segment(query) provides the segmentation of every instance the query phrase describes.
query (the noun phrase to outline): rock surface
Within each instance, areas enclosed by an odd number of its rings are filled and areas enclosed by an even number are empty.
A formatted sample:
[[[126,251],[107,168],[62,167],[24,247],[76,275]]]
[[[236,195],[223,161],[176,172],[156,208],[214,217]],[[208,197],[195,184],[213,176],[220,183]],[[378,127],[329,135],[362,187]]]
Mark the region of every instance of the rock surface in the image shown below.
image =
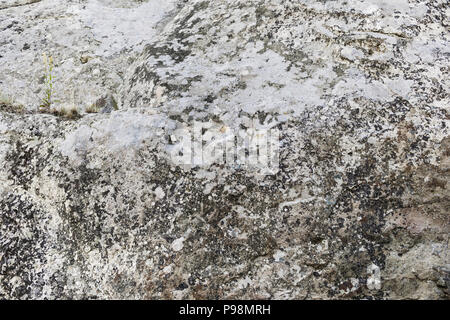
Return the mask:
[[[449,233],[450,227],[448,182],[450,177],[449,59],[448,1],[403,0],[329,1],[301,0],[119,1],[97,0],[1,0],[0,5],[0,239],[0,298],[15,299],[356,299],[448,299],[450,286]],[[171,151],[179,129],[188,127],[195,121],[209,125],[201,132],[258,128],[279,130],[279,169],[273,174],[261,175],[241,167],[219,164],[181,166],[174,163]],[[77,107],[82,117],[73,120],[37,111],[46,86],[41,56],[44,52],[54,57],[55,107]],[[84,113],[101,101],[103,109]]]

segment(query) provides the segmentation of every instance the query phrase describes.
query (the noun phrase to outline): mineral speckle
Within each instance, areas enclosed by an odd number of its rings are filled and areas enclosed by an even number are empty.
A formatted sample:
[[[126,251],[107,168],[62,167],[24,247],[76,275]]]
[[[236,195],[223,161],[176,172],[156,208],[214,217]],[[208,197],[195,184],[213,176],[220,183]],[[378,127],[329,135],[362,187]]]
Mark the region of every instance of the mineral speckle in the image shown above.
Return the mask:
[[[349,1],[282,0],[138,1],[77,0],[0,0],[0,248],[0,299],[449,299],[450,280],[449,238],[450,216],[449,57],[448,2],[443,0]],[[257,175],[243,167],[217,164],[184,166],[174,164],[169,153],[180,139],[177,132],[198,120],[217,131],[257,129],[279,129],[279,169],[275,174]],[[62,106],[76,106],[82,117],[70,120],[36,111],[45,90],[41,55],[44,51],[55,60],[55,101]],[[83,111],[94,103],[100,112],[87,114]]]

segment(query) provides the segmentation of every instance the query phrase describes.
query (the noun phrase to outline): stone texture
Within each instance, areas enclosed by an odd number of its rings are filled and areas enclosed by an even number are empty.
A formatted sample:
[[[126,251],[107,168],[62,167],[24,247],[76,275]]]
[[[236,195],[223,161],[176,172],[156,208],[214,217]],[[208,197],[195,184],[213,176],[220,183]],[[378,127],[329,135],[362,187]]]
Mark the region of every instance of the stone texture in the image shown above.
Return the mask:
[[[0,92],[0,298],[17,299],[256,299],[448,299],[450,282],[448,185],[450,164],[449,63],[448,3],[444,1],[316,1],[312,0],[108,1],[8,1],[0,1]],[[176,130],[199,120],[220,128],[278,128],[280,132],[280,169],[275,175],[261,175],[228,165],[178,166],[171,161],[170,150]],[[83,116],[75,121],[35,111],[44,91],[42,52],[55,57],[55,96],[60,106],[77,106]],[[118,110],[87,114],[82,111],[107,96],[116,101]]]

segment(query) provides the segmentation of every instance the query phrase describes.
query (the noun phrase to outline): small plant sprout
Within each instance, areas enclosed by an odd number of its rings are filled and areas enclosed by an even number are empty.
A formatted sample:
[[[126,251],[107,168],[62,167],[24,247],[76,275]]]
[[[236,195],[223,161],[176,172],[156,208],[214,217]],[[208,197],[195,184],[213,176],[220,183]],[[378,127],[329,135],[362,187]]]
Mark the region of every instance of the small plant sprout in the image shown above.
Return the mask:
[[[43,56],[43,61],[45,69],[45,95],[41,102],[40,109],[43,111],[49,111],[51,106],[53,102],[52,98],[53,94],[53,69],[54,67],[53,60],[52,56],[47,57],[46,53],[44,53]]]

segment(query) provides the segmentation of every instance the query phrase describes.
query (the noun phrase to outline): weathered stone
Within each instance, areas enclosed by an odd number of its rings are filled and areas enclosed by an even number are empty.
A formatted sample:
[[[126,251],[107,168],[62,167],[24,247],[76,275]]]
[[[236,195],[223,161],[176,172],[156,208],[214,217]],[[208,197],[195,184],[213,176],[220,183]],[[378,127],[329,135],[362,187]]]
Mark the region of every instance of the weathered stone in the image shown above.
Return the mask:
[[[101,113],[110,113],[115,110],[118,110],[117,103],[114,98],[111,94],[109,94],[102,97],[95,102],[95,106],[97,110]]]
[[[0,298],[29,299],[126,299],[267,299],[449,299],[450,263],[448,246],[450,226],[448,181],[450,169],[449,104],[449,36],[446,18],[448,2],[436,0],[363,1],[265,0],[114,1],[100,0],[64,1],[13,1],[0,2],[1,93],[8,98],[0,106]],[[206,125],[201,135],[234,130],[279,129],[279,171],[261,176],[243,166],[226,163],[176,165],[173,150],[196,120]],[[94,104],[103,109],[74,120],[35,112],[45,90],[41,52],[52,54],[55,62],[55,101],[84,109]]]

